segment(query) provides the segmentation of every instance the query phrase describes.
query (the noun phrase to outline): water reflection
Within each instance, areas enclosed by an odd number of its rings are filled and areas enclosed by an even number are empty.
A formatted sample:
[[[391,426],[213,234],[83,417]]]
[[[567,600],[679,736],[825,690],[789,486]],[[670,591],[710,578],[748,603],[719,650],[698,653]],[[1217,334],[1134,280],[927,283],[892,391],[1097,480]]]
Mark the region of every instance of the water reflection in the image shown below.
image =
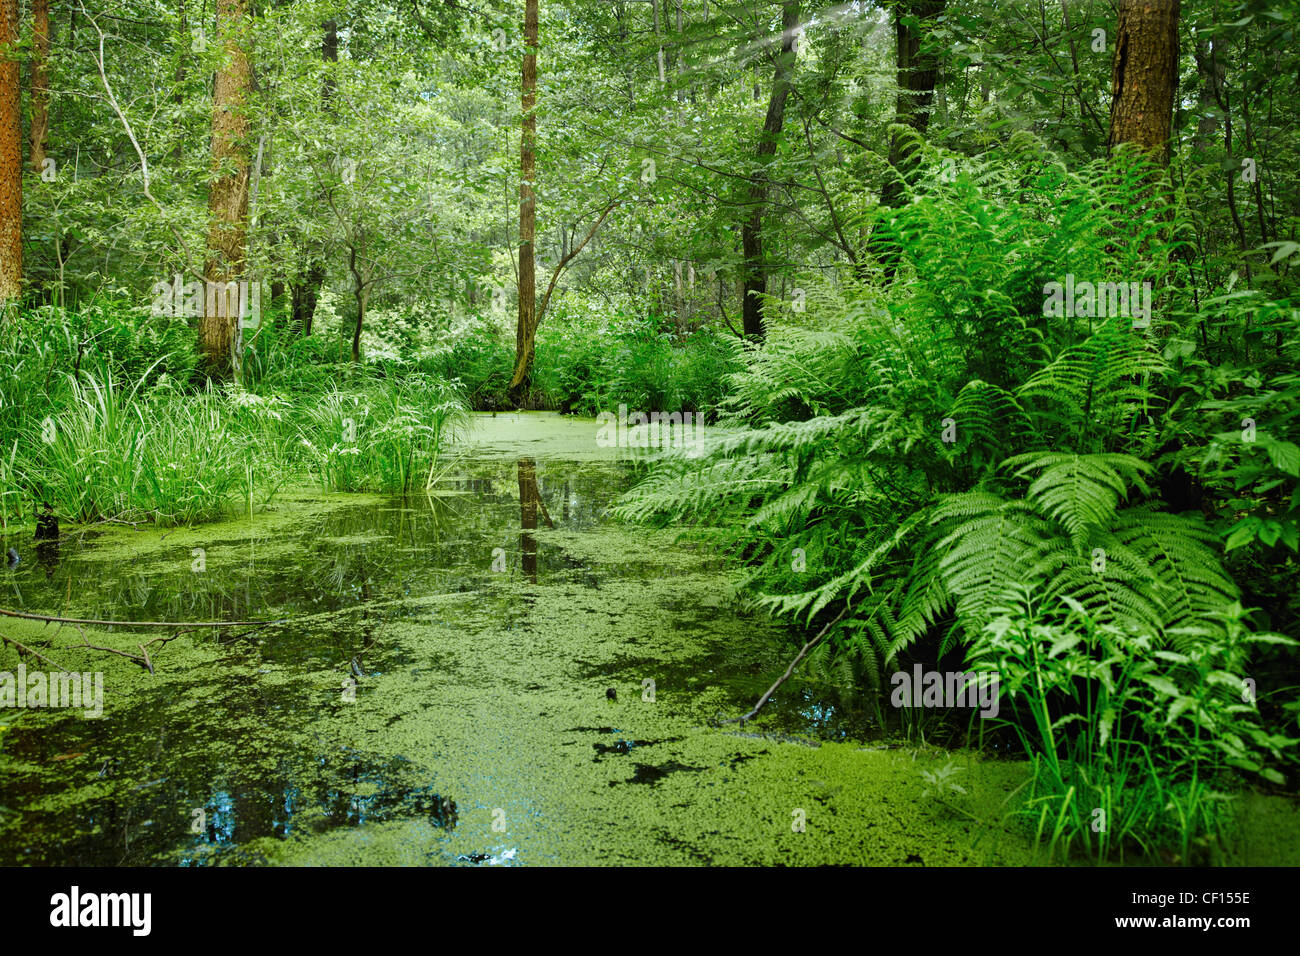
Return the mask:
[[[527,459],[470,464],[447,476],[434,495],[380,500],[339,507],[261,532],[257,522],[210,525],[211,539],[174,544],[167,533],[147,532],[154,546],[125,557],[101,551],[102,529],[38,542],[36,560],[2,568],[10,606],[81,617],[128,620],[293,619],[293,625],[262,631],[213,629],[181,639],[230,647],[217,666],[170,674],[167,689],[145,685],[103,722],[51,716],[39,723],[22,720],[6,731],[0,762],[0,864],[136,865],[165,862],[199,865],[226,860],[258,862],[241,856],[252,841],[402,819],[419,820],[450,832],[457,826],[458,806],[431,774],[401,754],[341,750],[321,740],[315,748],[265,734],[265,727],[304,727],[324,705],[319,681],[309,676],[323,668],[360,677],[414,664],[425,671],[447,666],[446,659],[413,659],[387,626],[395,620],[414,619],[457,627],[456,618],[411,599],[474,591],[478,607],[503,619],[515,612],[482,558],[506,535],[518,534],[529,581],[575,580],[580,563],[535,538],[538,527],[556,527],[542,497],[549,478],[566,489],[562,528],[578,531],[594,528],[627,479],[619,466],[572,465]],[[289,679],[268,691],[250,672],[265,673],[279,667]],[[89,783],[97,789],[68,810],[59,798]],[[195,571],[194,547],[206,551],[206,571]],[[31,553],[17,534],[0,545]]]
[[[548,528],[555,527],[542,498],[536,475],[536,464],[533,458],[523,457],[517,461],[521,527],[520,542],[522,555],[523,571],[530,582],[537,583],[537,540],[529,532],[537,529],[539,511]],[[568,513],[568,505],[566,497],[565,517]]]
[[[180,640],[211,645],[212,663],[170,669],[166,650],[156,659],[167,679],[140,685],[101,722],[51,714],[7,728],[0,763],[0,864],[142,865],[258,862],[258,843],[392,821],[413,821],[447,833],[486,799],[487,786],[456,784],[451,797],[445,763],[482,743],[450,735],[435,759],[423,757],[403,710],[359,737],[325,739],[306,732],[327,708],[341,708],[339,680],[409,670],[413,681],[462,692],[500,695],[504,686],[459,663],[459,649],[481,627],[512,629],[523,618],[543,638],[559,623],[529,610],[545,591],[507,588],[483,558],[518,535],[524,579],[576,595],[610,582],[663,573],[661,564],[640,557],[587,558],[538,530],[593,531],[628,480],[623,466],[522,459],[464,464],[428,496],[366,500],[276,524],[235,522],[208,527],[209,538],[147,534],[152,545],[137,553],[97,549],[93,532],[42,543],[48,558],[2,570],[10,606],[91,618],[143,620],[290,620],[292,624],[258,632],[212,629]],[[627,654],[593,661],[602,683],[653,672],[663,685],[702,691],[723,680],[736,701],[749,701],[770,682],[770,664],[725,622],[714,628],[718,612],[685,593],[660,606],[665,628],[689,629],[699,653],[675,663],[637,656],[630,634]],[[412,621],[446,627],[445,651],[410,645],[399,625]],[[615,762],[655,742],[629,738],[594,750],[598,760]],[[468,862],[512,863],[517,845],[478,846]],[[194,547],[206,549],[206,571],[194,571]],[[618,616],[595,605],[584,612],[602,621]],[[442,603],[422,599],[460,593],[473,596]],[[565,674],[582,673],[574,662],[565,660]],[[577,747],[585,764],[594,751]],[[423,699],[409,717],[419,721]],[[521,732],[519,747],[535,745]]]
[[[256,524],[241,528],[235,523],[211,526],[212,538],[175,546],[165,533],[157,546],[140,555],[105,559],[94,550],[100,531],[74,533],[36,544],[36,561],[23,560],[14,568],[1,567],[10,606],[68,611],[90,618],[140,620],[251,620],[341,610],[390,598],[477,590],[491,584],[490,571],[482,556],[501,544],[501,531],[517,527],[530,581],[574,574],[574,565],[559,550],[540,545],[531,530],[556,526],[541,495],[548,484],[566,489],[559,526],[577,532],[594,528],[626,480],[622,468],[549,462],[539,465],[531,458],[513,462],[469,464],[442,480],[437,493],[341,508],[295,523],[291,529],[259,532]],[[31,543],[15,533],[0,541],[0,554],[12,545],[24,556],[31,554]],[[206,571],[193,571],[195,546],[206,551]],[[295,506],[286,502],[271,509],[287,511]],[[157,531],[141,530],[153,540],[158,541]]]

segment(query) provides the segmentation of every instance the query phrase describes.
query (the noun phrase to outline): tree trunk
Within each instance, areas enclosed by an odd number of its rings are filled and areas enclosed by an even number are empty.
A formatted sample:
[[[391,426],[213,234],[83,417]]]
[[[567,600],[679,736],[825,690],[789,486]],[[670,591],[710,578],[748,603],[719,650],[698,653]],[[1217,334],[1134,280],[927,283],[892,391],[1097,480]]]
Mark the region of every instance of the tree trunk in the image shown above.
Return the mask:
[[[48,139],[48,117],[49,83],[48,61],[50,44],[48,0],[32,0],[33,50],[31,84],[31,118],[29,132],[29,161],[31,169],[36,173],[41,173],[45,158]]]
[[[777,58],[771,95],[763,129],[756,153],[759,167],[750,190],[749,201],[750,211],[742,226],[742,254],[744,261],[744,276],[742,296],[742,313],[743,335],[753,340],[761,340],[765,333],[761,309],[761,296],[766,293],[767,275],[762,243],[762,220],[768,197],[767,163],[774,154],[784,123],[784,111],[796,59],[795,47],[799,17],[799,0],[791,0],[783,5],[783,27],[781,49]]]
[[[937,80],[938,64],[935,54],[921,51],[928,24],[944,12],[947,0],[906,0],[895,8],[897,87],[895,123],[907,127],[921,138],[926,134]],[[906,178],[914,171],[919,161],[913,136],[904,131],[896,131],[891,135],[887,170],[881,191],[880,205],[886,209],[899,209],[903,202]],[[877,257],[883,265],[887,276],[892,278],[898,267],[898,253],[890,244],[877,245]],[[916,28],[909,21],[913,16],[921,22]]]
[[[326,63],[338,63],[338,28],[336,19],[330,19],[324,23],[324,35],[322,43],[322,60]],[[322,88],[322,103],[324,110],[328,113],[333,114],[333,107],[332,103],[337,84],[335,77],[327,66]]]
[[[357,312],[351,343],[351,361],[354,366],[360,364],[360,339],[362,334],[368,295],[363,289],[356,294]]]
[[[0,82],[0,302],[7,302],[17,298],[21,291],[22,275],[22,163],[20,86],[17,53],[12,47],[18,42],[18,0],[0,0]]]
[[[538,0],[525,0],[525,45],[521,82],[522,127],[521,142],[520,227],[517,340],[516,363],[508,391],[510,400],[519,407],[523,404],[531,379],[537,318],[535,296],[535,200],[534,193],[536,121],[534,110],[536,97],[536,55],[538,43]]]
[[[229,308],[229,298],[220,291],[225,284],[243,278],[249,194],[250,160],[248,140],[250,125],[246,110],[251,84],[251,67],[247,51],[248,0],[216,0],[218,34],[225,58],[215,80],[212,128],[212,173],[209,196],[209,223],[205,277],[209,285],[199,332],[200,346],[208,376],[222,380],[238,368],[236,344],[239,310]]]
[[[1166,166],[1169,160],[1172,114],[1179,67],[1179,0],[1120,0],[1112,74],[1112,95],[1108,149],[1130,142],[1159,165]]]
[[[319,296],[319,291],[323,284],[326,270],[317,262],[312,262],[301,279],[291,284],[290,289],[293,327],[300,336],[308,336],[312,334],[312,323]]]
[[[353,366],[358,365],[360,361],[360,338],[362,333],[368,298],[368,289],[357,263],[357,247],[353,245],[350,252],[349,261],[349,269],[354,279],[354,296],[357,312],[351,339],[351,356]]]
[[[323,249],[319,243],[309,243],[305,251],[306,267],[291,287],[293,326],[299,335],[311,335],[314,312],[327,274],[323,259]],[[321,50],[323,63],[338,63],[338,28],[336,20],[330,19],[324,23],[324,30]],[[334,111],[333,100],[337,84],[332,72],[327,72],[323,80],[321,95],[322,109],[331,116]]]
[[[271,308],[277,315],[282,316],[285,310],[285,299],[286,287],[284,279],[271,279],[270,286],[270,296]]]
[[[931,53],[922,53],[921,48],[927,21],[931,21],[943,12],[947,0],[912,0],[895,8],[895,20],[897,71],[896,123],[906,126],[922,137],[927,131],[935,89],[938,69],[937,58]],[[905,176],[915,168],[914,154],[908,149],[908,135],[897,132],[890,140],[889,160],[890,172],[882,186],[881,205],[898,209],[902,201]],[[919,29],[913,29],[906,20],[913,16],[924,22]]]
[[[1193,149],[1196,153],[1205,154],[1216,139],[1218,130],[1218,119],[1213,113],[1218,89],[1222,87],[1225,77],[1224,64],[1211,57],[1208,40],[1200,37],[1195,44],[1194,54],[1199,80],[1197,99],[1198,118],[1196,132],[1193,138]]]

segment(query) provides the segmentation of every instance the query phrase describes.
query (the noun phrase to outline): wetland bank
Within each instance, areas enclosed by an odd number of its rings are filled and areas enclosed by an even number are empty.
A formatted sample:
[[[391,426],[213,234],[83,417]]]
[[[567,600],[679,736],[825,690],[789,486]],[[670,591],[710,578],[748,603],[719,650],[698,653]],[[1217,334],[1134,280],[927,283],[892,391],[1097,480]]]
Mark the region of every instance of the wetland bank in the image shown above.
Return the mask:
[[[617,524],[606,513],[629,478],[627,464],[592,442],[593,422],[542,414],[478,416],[433,494],[413,496],[285,494],[254,516],[167,531],[106,526],[71,532],[39,555],[23,540],[6,584],[10,607],[74,618],[147,621],[284,621],[270,628],[236,627],[187,632],[154,653],[154,675],[122,658],[75,649],[84,642],[129,649],[135,639],[118,630],[6,620],[6,632],[68,668],[103,670],[106,691],[102,718],[55,710],[9,713],[0,742],[0,864],[162,865],[873,864],[877,865],[1022,864],[1035,860],[1030,836],[1006,814],[1025,773],[1019,762],[884,744],[864,716],[798,679],[783,687],[762,717],[739,731],[712,726],[714,718],[742,713],[779,673],[790,653],[791,637],[731,599],[731,575],[715,557],[661,532]],[[960,788],[934,793],[934,774],[960,767]],[[493,552],[507,554],[506,571],[492,571]]]

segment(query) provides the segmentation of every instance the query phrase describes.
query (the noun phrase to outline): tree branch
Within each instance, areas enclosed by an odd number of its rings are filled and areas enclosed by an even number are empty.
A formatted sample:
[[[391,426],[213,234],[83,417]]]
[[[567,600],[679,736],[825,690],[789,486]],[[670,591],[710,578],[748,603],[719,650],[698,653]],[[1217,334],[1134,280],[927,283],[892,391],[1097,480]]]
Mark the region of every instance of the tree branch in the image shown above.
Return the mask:
[[[560,275],[569,263],[587,244],[613,209],[621,204],[621,200],[613,200],[603,211],[580,243],[559,261],[553,272],[535,319],[536,324],[540,324],[541,319],[545,313],[554,289]]]

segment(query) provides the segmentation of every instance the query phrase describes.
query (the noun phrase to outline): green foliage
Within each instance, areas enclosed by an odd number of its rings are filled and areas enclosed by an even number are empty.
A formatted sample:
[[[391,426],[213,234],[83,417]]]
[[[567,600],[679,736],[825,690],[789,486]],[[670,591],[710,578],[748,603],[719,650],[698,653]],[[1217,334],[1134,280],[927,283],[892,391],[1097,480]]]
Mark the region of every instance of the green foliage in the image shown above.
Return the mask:
[[[192,331],[130,310],[99,306],[72,313],[50,308],[23,315],[3,329],[8,362],[0,366],[0,520],[31,520],[34,509],[47,504],[65,522],[152,521],[166,526],[217,519],[234,507],[266,503],[283,485],[314,474],[330,489],[402,491],[423,487],[439,449],[464,422],[465,405],[456,386],[411,369],[360,372],[341,360],[345,353],[325,338],[282,338],[266,326],[258,333],[245,380],[251,387],[190,387]],[[146,362],[147,354],[179,340],[187,345],[179,354],[165,351]],[[344,418],[350,418],[356,442],[344,442]]]
[[[1181,313],[1167,305],[1143,328],[1128,316],[1046,316],[1045,285],[1072,271],[1093,281],[1165,283],[1175,247],[1150,230],[1136,240],[1116,241],[1114,211],[1147,203],[1149,189],[1124,158],[1071,173],[1031,152],[1017,139],[955,182],[916,187],[917,200],[896,211],[892,231],[907,280],[810,297],[815,318],[807,327],[777,326],[736,376],[727,419],[701,458],[673,457],[656,466],[618,507],[625,520],[692,523],[719,548],[744,557],[750,594],[758,605],[815,625],[848,608],[828,642],[872,690],[909,658],[936,662],[953,648],[975,649],[1028,624],[1008,614],[1028,588],[1040,606],[1071,607],[1108,650],[1100,659],[1148,677],[1175,660],[1191,674],[1240,665],[1247,652],[1292,653],[1290,648],[1251,635],[1230,612],[1243,594],[1224,562],[1218,529],[1201,514],[1164,503],[1169,464],[1158,452],[1193,405],[1174,388],[1184,373],[1178,359],[1217,303]],[[1032,806],[1047,834],[1104,858],[1142,830],[1147,849],[1165,845],[1168,832],[1186,841],[1221,831],[1214,787],[1228,766],[1276,780],[1283,739],[1213,710],[1206,693],[1175,682],[1159,687],[1194,699],[1217,749],[1184,775],[1185,740],[1140,738],[1142,757],[1103,758],[1097,736],[1077,738],[1067,761],[1039,743]],[[1289,379],[1281,374],[1255,403],[1272,424],[1267,447],[1254,448],[1253,466],[1286,472],[1292,423]],[[1100,651],[1083,640],[1059,644],[1052,665],[1086,674]],[[1081,830],[1095,806],[1117,815],[1113,839],[1089,843]],[[1280,474],[1232,475],[1266,496]],[[1101,719],[1067,710],[1050,721]],[[1171,701],[1139,698],[1148,709]]]
[[[357,388],[333,388],[304,410],[301,443],[306,450],[310,468],[325,489],[332,491],[376,490],[401,493],[428,487],[439,450],[465,422],[464,407],[456,388],[419,374],[397,379],[386,379]]]
[[[24,444],[28,453],[15,468],[16,479],[34,500],[51,505],[59,516],[81,523],[105,519],[129,521],[152,519],[163,525],[188,523],[218,517],[232,493],[247,491],[239,444],[232,433],[230,417],[220,397],[211,391],[183,396],[165,388],[152,395],[142,394],[148,375],[123,388],[110,369],[100,374],[84,371],[68,384],[69,400],[46,424],[40,422]]]
[[[1247,633],[1240,605],[1226,605],[1183,651],[1170,650],[1155,636],[1097,620],[1079,601],[1043,597],[1019,587],[997,608],[970,648],[969,665],[1000,674],[1003,704],[1015,717],[1008,721],[1033,759],[1033,776],[1021,811],[1047,843],[1049,854],[1077,851],[1099,861],[1135,848],[1147,854],[1166,850],[1183,863],[1209,862],[1231,822],[1228,794],[1235,769],[1256,773],[1280,785],[1284,778],[1271,766],[1300,740],[1263,730],[1244,670],[1252,644],[1295,644],[1280,636]]]

